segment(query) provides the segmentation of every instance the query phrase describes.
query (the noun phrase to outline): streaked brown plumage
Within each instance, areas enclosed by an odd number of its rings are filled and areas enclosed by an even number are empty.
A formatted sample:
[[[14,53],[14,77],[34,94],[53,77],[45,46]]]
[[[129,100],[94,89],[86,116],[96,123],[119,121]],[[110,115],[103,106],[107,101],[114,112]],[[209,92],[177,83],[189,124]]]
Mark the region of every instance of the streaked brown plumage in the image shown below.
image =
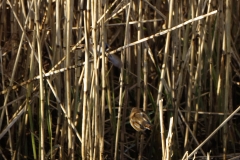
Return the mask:
[[[131,125],[136,131],[141,132],[145,131],[146,129],[151,130],[151,124],[150,120],[147,115],[147,114],[143,112],[136,107],[132,108],[130,115],[130,123]]]

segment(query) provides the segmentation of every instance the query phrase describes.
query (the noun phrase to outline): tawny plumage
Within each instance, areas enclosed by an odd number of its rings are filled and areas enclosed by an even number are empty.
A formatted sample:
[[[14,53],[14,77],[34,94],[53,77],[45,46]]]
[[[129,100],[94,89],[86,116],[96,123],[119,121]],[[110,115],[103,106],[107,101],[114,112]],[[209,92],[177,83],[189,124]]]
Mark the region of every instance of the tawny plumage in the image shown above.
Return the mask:
[[[141,132],[145,131],[146,129],[151,130],[151,124],[150,120],[147,115],[147,114],[143,112],[136,107],[132,108],[130,115],[130,123],[131,125],[136,131]]]

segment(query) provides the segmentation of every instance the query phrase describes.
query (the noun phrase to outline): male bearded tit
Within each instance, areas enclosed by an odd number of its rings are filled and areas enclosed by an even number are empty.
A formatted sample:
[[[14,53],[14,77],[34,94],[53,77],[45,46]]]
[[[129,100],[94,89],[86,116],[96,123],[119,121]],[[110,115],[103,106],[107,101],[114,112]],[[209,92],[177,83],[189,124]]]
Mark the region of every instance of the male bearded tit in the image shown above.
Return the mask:
[[[117,55],[113,54],[107,54],[107,57],[110,63],[111,63],[116,67],[120,69],[123,67],[122,61],[121,60]],[[102,49],[101,45],[97,45],[97,52],[100,56],[102,53]],[[94,43],[90,42],[89,50],[92,55],[93,55],[93,44]],[[110,47],[106,42],[105,44],[105,50],[107,53],[110,49]],[[85,44],[79,44],[78,46],[84,50],[85,50]]]
[[[108,59],[114,66],[119,68],[120,70],[123,66],[123,65],[120,58],[116,55],[113,54],[109,54],[108,57]]]

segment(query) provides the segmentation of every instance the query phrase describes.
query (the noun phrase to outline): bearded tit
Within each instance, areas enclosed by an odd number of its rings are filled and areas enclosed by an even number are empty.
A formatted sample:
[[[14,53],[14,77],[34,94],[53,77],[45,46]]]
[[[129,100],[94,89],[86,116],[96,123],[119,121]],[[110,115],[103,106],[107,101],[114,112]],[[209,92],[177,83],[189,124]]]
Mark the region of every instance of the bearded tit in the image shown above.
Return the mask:
[[[111,63],[116,67],[120,69],[123,67],[122,61],[121,60],[117,55],[113,54],[107,54],[107,57],[110,63]],[[97,53],[100,55],[102,55],[102,49],[101,45],[97,45]],[[89,51],[93,56],[93,43],[91,42],[90,41]],[[105,50],[107,53],[110,49],[110,47],[106,42],[105,44]],[[83,48],[81,49],[85,50],[85,44],[79,44],[79,48]]]
[[[151,124],[150,120],[146,113],[143,112],[136,107],[132,108],[130,115],[130,123],[131,125],[136,131],[141,132],[145,131],[146,129],[151,130],[152,127]]]
[[[120,70],[123,66],[122,61],[121,60],[118,56],[113,54],[109,54],[108,57],[109,62],[111,62],[114,66],[119,68]]]

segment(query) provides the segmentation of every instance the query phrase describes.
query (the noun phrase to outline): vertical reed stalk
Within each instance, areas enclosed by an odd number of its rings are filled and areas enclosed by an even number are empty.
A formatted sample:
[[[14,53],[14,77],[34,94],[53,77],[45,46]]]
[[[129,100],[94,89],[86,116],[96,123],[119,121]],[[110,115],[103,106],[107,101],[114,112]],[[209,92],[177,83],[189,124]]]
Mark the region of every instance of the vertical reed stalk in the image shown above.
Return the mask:
[[[88,11],[84,11],[84,32],[86,41],[85,48],[85,66],[84,83],[84,91],[83,104],[83,108],[82,115],[83,113],[82,124],[82,144],[81,148],[82,158],[85,159],[87,158],[87,141],[86,137],[87,138],[86,134],[88,130],[87,131],[86,124],[86,120],[88,116],[87,116],[89,108],[88,104],[87,106],[88,96],[87,96],[89,89],[88,85],[89,83],[89,48],[89,35],[88,24],[89,22],[87,18]]]
[[[163,100],[162,98],[159,102],[159,110],[160,124],[161,139],[162,141],[162,159],[165,160],[166,156],[165,155],[166,151],[165,146],[166,148],[165,144],[166,146],[165,139],[165,134],[164,136],[165,131],[164,127],[163,114]]]
[[[163,82],[162,80],[164,79],[167,66],[167,58],[169,53],[170,37],[171,34],[169,33],[167,33],[167,36],[165,45],[164,56],[162,68],[161,73],[161,77],[159,85],[157,100],[157,103],[159,107],[159,114],[161,110],[160,109],[160,103],[159,105],[160,99],[162,102],[162,94],[163,86]],[[165,157],[165,144],[163,140],[162,142],[162,154],[163,152],[162,156],[164,160]],[[172,25],[172,16],[173,15],[169,14],[168,27],[170,28]],[[170,7],[169,12],[172,13],[173,13],[173,0],[171,0],[169,4]],[[162,125],[163,123],[161,123],[161,117],[159,117],[160,124]],[[161,130],[161,133],[163,133],[163,130]],[[166,138],[162,137],[162,140]],[[162,127],[164,126],[160,126]]]
[[[228,106],[229,108],[229,98],[230,92],[229,94],[230,88],[230,79],[231,73],[230,69],[231,57],[232,48],[231,50],[231,22],[232,2],[228,0],[226,2],[226,15],[225,19],[226,23],[225,28],[225,40],[222,42],[224,43],[223,46],[226,46],[222,49],[225,51],[226,55],[226,63],[225,68],[226,66],[225,77],[225,81],[224,100],[224,119],[226,119],[227,115],[227,114],[229,111]],[[228,130],[228,125],[226,124],[223,128],[223,159],[226,160],[227,158],[226,156],[227,152],[227,148]]]
[[[72,36],[72,14],[73,2],[71,1],[67,1],[66,4],[67,9],[66,12],[66,45],[65,43],[66,48],[65,55],[66,55],[65,66],[68,67],[70,66],[70,59],[71,61],[70,52],[70,48]],[[68,69],[65,73],[65,86],[66,90],[65,95],[65,106],[67,113],[67,115],[70,119],[71,115],[72,108],[71,105],[71,73]],[[67,129],[68,147],[68,156],[69,154],[71,158],[69,159],[73,159],[75,157],[73,156],[74,152],[72,146],[72,130],[70,125],[68,125]]]
[[[137,102],[136,106],[139,107],[140,107],[140,103],[141,89],[141,64],[142,48],[142,44],[138,44],[137,47],[137,76],[138,76],[137,79],[137,96],[136,98]],[[139,22],[137,28],[138,28],[137,32],[137,36],[138,40],[142,39],[143,33],[143,26],[141,22],[143,19],[142,15],[143,0],[141,0],[139,1],[138,16],[139,14],[138,20]]]
[[[42,62],[42,53],[40,39],[41,39],[40,34],[39,26],[40,28],[39,19],[39,3],[38,5],[36,1],[34,2],[35,16],[35,22],[36,40],[37,45],[38,59],[38,64],[40,79],[39,78],[40,88],[40,92],[39,105],[40,103],[39,113],[40,117],[39,118],[39,124],[40,128],[39,129],[40,137],[39,150],[39,154],[38,159],[44,160],[45,158],[45,152],[44,141],[45,143],[44,134],[44,114],[44,92],[43,83]]]

